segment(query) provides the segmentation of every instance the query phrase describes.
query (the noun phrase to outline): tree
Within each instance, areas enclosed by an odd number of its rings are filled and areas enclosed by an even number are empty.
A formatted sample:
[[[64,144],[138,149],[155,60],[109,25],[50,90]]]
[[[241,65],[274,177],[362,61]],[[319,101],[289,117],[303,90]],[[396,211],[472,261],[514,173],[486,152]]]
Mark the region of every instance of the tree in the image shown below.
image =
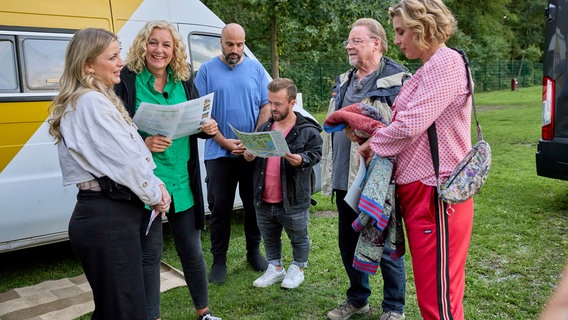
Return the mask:
[[[511,53],[512,59],[528,59],[534,61],[538,61],[542,62],[542,52],[544,44],[544,36],[545,18],[544,14],[547,3],[547,0],[535,0],[531,1],[512,1],[509,5],[509,10],[514,19],[511,19],[512,42]]]
[[[451,0],[447,3],[449,8],[453,11],[458,22],[458,27],[465,41],[461,46],[468,52],[471,59],[476,61],[481,64],[500,60],[507,59],[508,47],[510,47],[512,36],[510,27],[505,22],[510,15],[507,9],[510,0]]]
[[[270,57],[272,69],[272,78],[279,78],[279,64],[278,41],[278,24],[277,13],[278,3],[276,2],[274,6],[269,10],[270,22]]]

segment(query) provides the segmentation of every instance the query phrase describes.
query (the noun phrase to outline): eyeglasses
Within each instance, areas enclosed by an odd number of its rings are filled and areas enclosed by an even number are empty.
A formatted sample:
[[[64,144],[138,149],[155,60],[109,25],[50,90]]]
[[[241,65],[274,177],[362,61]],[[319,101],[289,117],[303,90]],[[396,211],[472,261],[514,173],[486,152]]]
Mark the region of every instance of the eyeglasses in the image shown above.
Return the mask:
[[[368,39],[352,39],[346,40],[342,42],[343,46],[347,47],[350,43],[353,47],[355,47],[361,44],[366,41],[374,39],[374,37],[372,37]]]

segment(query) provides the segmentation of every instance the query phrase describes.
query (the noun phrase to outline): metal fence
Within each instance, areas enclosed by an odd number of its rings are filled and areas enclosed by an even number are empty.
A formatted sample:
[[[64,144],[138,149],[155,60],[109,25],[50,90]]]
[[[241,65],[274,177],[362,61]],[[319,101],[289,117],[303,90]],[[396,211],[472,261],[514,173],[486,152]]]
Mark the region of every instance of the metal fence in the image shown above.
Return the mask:
[[[316,65],[305,63],[293,63],[289,64],[281,65],[283,70],[280,74],[281,77],[287,77],[293,79],[302,93],[304,108],[312,112],[326,110],[328,105],[335,79],[340,74],[349,69],[349,65],[327,64]],[[472,61],[471,64],[476,91],[479,92],[511,89],[512,83],[515,79],[517,88],[535,86],[542,84],[542,63],[536,63],[528,61],[505,61],[489,64],[480,65]],[[419,63],[411,63],[406,65],[409,70],[413,73],[423,64]]]
[[[517,80],[517,87],[526,87],[542,85],[543,69],[542,63],[536,63],[528,61],[507,61],[493,64],[481,65],[476,65],[472,62],[473,75],[476,85],[476,92],[501,90],[506,89],[511,89],[512,80]]]

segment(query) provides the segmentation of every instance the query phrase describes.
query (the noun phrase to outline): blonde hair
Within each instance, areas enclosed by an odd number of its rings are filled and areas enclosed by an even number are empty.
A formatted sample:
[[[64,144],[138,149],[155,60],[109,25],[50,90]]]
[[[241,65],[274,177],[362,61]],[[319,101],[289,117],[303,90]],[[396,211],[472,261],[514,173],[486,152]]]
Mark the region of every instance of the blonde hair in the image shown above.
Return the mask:
[[[383,27],[377,20],[370,18],[361,18],[354,22],[352,26],[352,29],[359,26],[362,26],[367,28],[369,32],[370,37],[379,39],[381,43],[382,53],[386,53],[388,49],[388,44],[387,40],[386,33]]]
[[[174,76],[174,81],[186,81],[190,79],[190,70],[187,60],[186,47],[181,37],[171,23],[161,20],[148,21],[143,28],[138,33],[135,37],[126,59],[126,64],[128,68],[138,74],[141,73],[145,66],[146,61],[145,60],[147,53],[147,43],[151,34],[154,29],[162,29],[169,30],[174,41],[173,48],[173,56],[169,66]]]
[[[114,92],[112,88],[107,87],[97,78],[86,71],[86,65],[94,62],[95,59],[106,50],[111,43],[118,40],[116,35],[106,30],[97,28],[88,28],[77,31],[69,42],[66,50],[64,70],[60,80],[60,89],[49,108],[51,115],[48,121],[49,125],[49,134],[55,138],[57,145],[63,138],[60,129],[61,120],[65,113],[74,111],[76,107],[76,103],[80,96],[89,91],[96,91],[101,93],[110,100],[127,122],[130,123],[131,119],[119,98]],[[71,110],[66,111],[67,105],[71,104]]]
[[[414,41],[420,49],[428,49],[444,42],[453,34],[457,26],[457,22],[452,13],[441,0],[401,0],[399,3],[389,8],[389,15],[391,19],[396,16],[401,18],[403,24],[414,32]]]

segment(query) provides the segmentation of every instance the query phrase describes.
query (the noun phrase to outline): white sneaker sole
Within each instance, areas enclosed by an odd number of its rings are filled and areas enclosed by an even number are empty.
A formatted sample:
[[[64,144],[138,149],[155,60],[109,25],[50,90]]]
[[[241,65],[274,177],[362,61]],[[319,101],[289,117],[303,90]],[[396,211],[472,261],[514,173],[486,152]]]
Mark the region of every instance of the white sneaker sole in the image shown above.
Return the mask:
[[[265,288],[278,283],[282,282],[285,276],[285,275],[280,278],[277,279],[272,282],[268,283],[261,283],[253,282],[253,285],[254,287]]]

